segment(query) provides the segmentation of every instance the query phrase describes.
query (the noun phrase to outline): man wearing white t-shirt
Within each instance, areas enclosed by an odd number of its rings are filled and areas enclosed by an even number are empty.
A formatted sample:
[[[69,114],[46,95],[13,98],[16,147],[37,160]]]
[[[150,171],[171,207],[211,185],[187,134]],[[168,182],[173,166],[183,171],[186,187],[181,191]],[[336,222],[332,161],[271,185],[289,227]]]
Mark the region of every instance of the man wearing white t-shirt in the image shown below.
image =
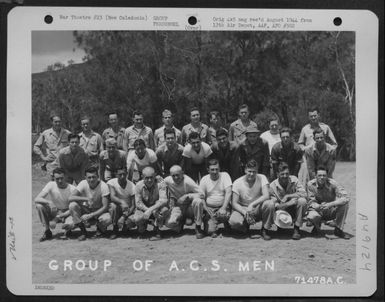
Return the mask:
[[[69,197],[73,194],[76,189],[73,185],[67,183],[65,179],[65,171],[61,168],[55,168],[53,171],[53,175],[54,181],[49,181],[35,199],[36,208],[41,222],[45,228],[45,231],[43,235],[40,239],[41,242],[52,238],[52,234],[50,227],[54,228],[57,222],[64,222],[62,228],[66,230],[61,239],[66,239],[69,234],[70,230],[73,225],[71,216],[68,208],[69,204]]]
[[[142,171],[145,167],[150,166],[154,168],[156,172],[158,172],[157,157],[154,151],[146,147],[145,143],[143,139],[138,139],[133,143],[134,151],[129,153],[127,156],[127,163],[128,179],[135,183],[136,183],[140,180],[142,175]]]
[[[183,163],[184,161],[183,167],[187,175],[191,178],[198,183],[200,178],[207,174],[206,164],[209,157],[212,153],[210,146],[204,142],[202,142],[200,137],[197,132],[191,132],[189,136],[189,143],[185,146],[182,154],[183,158]]]
[[[218,226],[221,222],[228,226],[227,222],[230,216],[229,205],[231,198],[232,181],[228,173],[224,172],[220,172],[220,167],[217,159],[211,159],[208,163],[208,173],[210,174],[203,177],[200,182],[200,188],[205,196],[205,209],[208,215],[208,216],[204,221],[206,233],[212,237],[217,237]]]
[[[132,182],[127,179],[127,171],[126,167],[119,167],[116,174],[117,177],[112,179],[107,182],[110,192],[110,197],[111,201],[116,205],[116,210],[113,214],[112,219],[113,228],[113,232],[110,237],[111,240],[117,238],[120,227],[123,231],[127,228],[132,228],[136,225],[133,220],[133,214],[135,210],[135,186]]]
[[[70,203],[69,208],[73,221],[74,225],[80,228],[81,234],[78,239],[80,241],[86,240],[87,235],[86,226],[96,222],[97,226],[97,231],[93,238],[101,237],[109,224],[110,225],[112,221],[111,216],[115,216],[116,207],[114,203],[109,204],[109,198],[110,192],[107,184],[100,180],[99,177],[97,168],[91,166],[86,171],[86,179],[79,183],[74,193],[69,199]]]
[[[270,155],[272,150],[272,149],[275,144],[281,141],[279,129],[279,121],[277,117],[271,117],[269,121],[269,130],[264,132],[259,136],[268,143],[269,149]]]
[[[247,162],[245,169],[245,175],[239,178],[233,183],[232,192],[232,204],[233,210],[229,220],[229,223],[232,229],[242,232],[247,232],[250,225],[262,220],[261,236],[266,240],[270,240],[271,238],[268,231],[273,223],[273,219],[275,210],[275,206],[273,201],[269,199],[269,184],[265,175],[257,173],[258,169],[256,160],[251,160]]]

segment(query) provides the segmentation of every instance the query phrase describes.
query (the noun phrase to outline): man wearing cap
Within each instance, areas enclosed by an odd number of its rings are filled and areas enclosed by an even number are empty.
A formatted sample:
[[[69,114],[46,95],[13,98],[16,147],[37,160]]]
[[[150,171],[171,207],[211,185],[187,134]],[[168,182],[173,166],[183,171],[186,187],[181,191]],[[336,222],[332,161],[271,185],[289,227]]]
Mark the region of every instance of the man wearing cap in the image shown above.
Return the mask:
[[[85,151],[89,158],[90,164],[99,167],[99,155],[102,150],[103,152],[103,140],[101,136],[97,133],[92,130],[90,122],[92,120],[86,116],[81,119],[81,126],[83,131],[79,133],[80,141],[79,146]]]
[[[271,238],[268,231],[273,223],[273,220],[275,209],[274,201],[269,199],[269,184],[266,176],[262,174],[258,174],[257,163],[254,159],[248,161],[245,168],[245,175],[234,181],[232,188],[232,212],[229,221],[231,228],[240,232],[245,233],[249,230],[249,226],[261,220],[262,220],[262,225],[261,234],[264,240],[270,240]]]
[[[133,119],[133,125],[125,129],[123,140],[123,148],[126,152],[131,153],[135,149],[134,143],[137,139],[141,139],[145,142],[145,147],[150,149],[155,150],[154,138],[152,129],[149,127],[144,125],[143,120],[143,116],[142,112],[138,111],[134,111],[132,121]]]
[[[229,132],[229,137],[230,141],[235,141],[238,145],[242,143],[245,139],[246,138],[245,134],[246,130],[249,126],[255,126],[256,128],[257,124],[256,123],[249,119],[249,114],[250,114],[248,105],[244,104],[239,107],[238,113],[239,119],[234,122],[230,125]]]
[[[181,131],[174,126],[173,123],[173,116],[171,111],[167,109],[162,112],[162,118],[163,126],[155,130],[154,134],[155,148],[159,148],[165,141],[165,130],[173,130],[175,134],[176,141],[179,145],[181,142]]]
[[[126,152],[117,149],[117,143],[114,138],[110,138],[105,141],[106,145],[106,150],[103,150],[100,154],[100,176],[102,181],[107,181],[111,179],[116,177],[116,173],[119,167],[126,166]]]
[[[117,149],[122,150],[123,150],[123,139],[125,128],[119,126],[117,113],[113,112],[108,115],[108,122],[110,126],[110,127],[104,130],[102,134],[102,136],[105,146],[107,140],[112,138],[115,139],[117,145]]]
[[[69,211],[69,197],[75,192],[76,188],[72,184],[68,184],[65,179],[65,171],[61,168],[55,168],[53,171],[53,175],[54,181],[49,181],[35,199],[35,203],[39,218],[45,229],[44,235],[40,238],[40,241],[48,240],[52,238],[52,233],[50,229],[50,224],[54,227],[57,222],[63,222],[62,228],[66,230],[62,238],[66,240],[73,225],[72,218]]]
[[[58,154],[60,150],[69,145],[68,136],[70,133],[70,131],[61,127],[61,118],[57,115],[52,115],[50,119],[52,123],[52,128],[46,130],[42,132],[37,140],[34,145],[33,150],[35,153],[39,155],[44,162],[42,169],[46,169],[48,174],[52,177],[52,171],[58,166],[57,159]]]
[[[283,210],[288,212],[292,216],[294,223],[294,229],[292,239],[299,240],[301,236],[300,233],[300,228],[302,225],[305,214],[307,207],[307,203],[306,198],[307,194],[305,189],[296,177],[290,174],[288,165],[282,161],[278,168],[278,178],[273,181],[270,185],[270,198],[274,201],[276,210]]]
[[[326,168],[322,166],[318,166],[316,170],[316,178],[309,181],[307,186],[307,190],[309,201],[309,211],[307,215],[307,219],[314,224],[313,234],[318,235],[322,235],[321,228],[321,221],[323,220],[327,221],[334,220],[336,225],[333,233],[338,237],[345,239],[350,239],[350,236],[343,231],[344,226],[349,206],[350,199],[345,189],[333,179],[328,178]]]
[[[211,138],[208,126],[200,121],[200,113],[198,108],[195,107],[190,110],[190,117],[191,123],[186,125],[182,128],[182,145],[185,146],[188,142],[188,140],[190,133],[194,132],[198,133],[201,140],[202,141],[209,145],[211,144]]]
[[[261,131],[259,130],[257,126],[251,125],[246,130],[246,139],[240,144],[239,149],[239,154],[242,168],[246,167],[246,163],[252,159],[257,162],[258,169],[258,173],[263,174],[268,178],[270,174],[270,159],[268,143],[261,139],[260,136]]]
[[[74,134],[69,134],[68,137],[69,142],[69,146],[65,147],[59,151],[59,154],[57,160],[60,167],[64,169],[66,176],[66,181],[71,184],[75,181],[76,185],[77,184],[84,179],[86,167],[89,165],[89,157],[85,152],[79,145],[80,139],[78,135]]]

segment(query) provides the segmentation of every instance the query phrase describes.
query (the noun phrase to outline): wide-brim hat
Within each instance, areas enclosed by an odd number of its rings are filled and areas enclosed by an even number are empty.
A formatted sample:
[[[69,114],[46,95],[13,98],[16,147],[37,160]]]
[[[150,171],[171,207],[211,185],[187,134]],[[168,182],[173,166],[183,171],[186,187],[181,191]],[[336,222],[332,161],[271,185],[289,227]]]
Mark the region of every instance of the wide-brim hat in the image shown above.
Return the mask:
[[[258,128],[258,127],[254,125],[251,125],[247,127],[245,133],[245,134],[252,133],[261,133],[261,132]]]
[[[287,212],[283,210],[277,210],[274,215],[274,222],[278,227],[283,228],[291,228],[291,227],[293,223],[291,215]]]

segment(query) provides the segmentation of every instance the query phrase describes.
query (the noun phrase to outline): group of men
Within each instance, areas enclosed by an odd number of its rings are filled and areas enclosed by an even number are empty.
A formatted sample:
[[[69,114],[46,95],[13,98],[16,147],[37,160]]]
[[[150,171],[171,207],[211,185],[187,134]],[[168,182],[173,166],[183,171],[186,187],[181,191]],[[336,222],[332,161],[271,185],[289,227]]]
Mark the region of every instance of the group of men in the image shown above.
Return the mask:
[[[300,229],[305,219],[314,226],[312,233],[322,236],[321,222],[334,220],[336,236],[349,239],[343,228],[348,208],[349,198],[344,188],[332,178],[336,160],[336,149],[337,143],[329,126],[319,122],[319,110],[315,108],[309,110],[310,123],[302,129],[298,143],[293,142],[291,128],[281,127],[276,116],[269,121],[269,130],[261,134],[256,123],[249,119],[249,107],[243,104],[238,111],[239,119],[232,123],[228,130],[220,126],[219,112],[212,111],[209,116],[210,127],[201,122],[199,109],[193,108],[190,112],[191,123],[178,130],[173,124],[172,112],[164,110],[162,114],[163,126],[153,131],[143,123],[142,112],[133,112],[133,125],[125,129],[119,126],[117,113],[109,114],[109,127],[100,135],[92,130],[89,117],[82,117],[81,122],[82,132],[76,135],[61,127],[60,116],[52,116],[52,128],[44,131],[34,145],[34,150],[44,161],[44,167],[52,178],[35,200],[39,217],[45,228],[41,241],[52,238],[51,229],[59,222],[63,222],[63,239],[68,238],[75,227],[80,229],[79,241],[87,239],[87,229],[92,223],[98,225],[94,237],[105,236],[108,225],[112,225],[111,239],[134,228],[141,234],[146,234],[148,224],[152,224],[154,229],[153,239],[161,239],[161,228],[166,227],[181,235],[184,225],[195,223],[196,238],[202,238],[207,235],[218,237],[219,227],[222,223],[225,231],[237,233],[247,233],[251,225],[262,221],[261,235],[266,240],[271,239],[270,229],[277,219],[277,213],[283,211],[292,217],[294,228],[292,238],[297,240],[301,238]]]

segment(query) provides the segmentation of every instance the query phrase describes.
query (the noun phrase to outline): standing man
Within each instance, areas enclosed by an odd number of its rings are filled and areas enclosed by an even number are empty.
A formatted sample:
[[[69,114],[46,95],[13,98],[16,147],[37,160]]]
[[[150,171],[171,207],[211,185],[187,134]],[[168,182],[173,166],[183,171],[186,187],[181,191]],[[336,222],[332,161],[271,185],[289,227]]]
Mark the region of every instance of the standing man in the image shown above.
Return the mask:
[[[245,169],[245,175],[236,180],[233,184],[232,207],[233,209],[229,221],[229,223],[232,229],[245,233],[249,230],[249,225],[255,224],[257,222],[262,220],[262,225],[261,234],[264,240],[270,240],[271,236],[267,233],[273,223],[275,208],[274,201],[269,200],[269,184],[266,176],[262,174],[258,174],[258,164],[254,159],[247,162]]]
[[[176,140],[176,141],[179,145],[181,142],[181,131],[174,126],[173,123],[173,116],[171,111],[167,109],[162,112],[162,118],[163,126],[155,130],[154,137],[155,143],[155,147],[157,148],[165,142],[165,130],[173,130],[175,134]]]
[[[269,147],[269,152],[271,155],[271,151],[274,145],[279,142],[281,141],[279,129],[279,120],[277,117],[273,117],[269,119],[269,130],[264,132],[259,136],[268,143]]]
[[[105,145],[107,140],[112,138],[116,140],[118,149],[123,150],[123,140],[125,128],[119,126],[118,117],[117,112],[113,112],[108,115],[108,122],[110,126],[110,127],[104,130],[102,134],[102,137]]]
[[[302,185],[296,177],[290,174],[289,167],[286,163],[282,162],[278,168],[279,173],[278,178],[273,181],[270,185],[270,195],[271,199],[275,202],[275,210],[284,210],[288,212],[292,217],[294,222],[294,229],[292,239],[299,240],[301,236],[300,233],[300,228],[303,223],[303,218],[305,214],[307,207],[307,203],[306,199],[307,195],[306,191]]]
[[[117,149],[117,143],[114,138],[110,138],[105,141],[106,146],[106,150],[102,151],[100,154],[100,175],[102,181],[107,181],[118,176],[116,174],[118,169],[118,168],[126,165],[126,152]]]
[[[111,179],[107,182],[110,192],[110,197],[111,201],[116,205],[116,211],[112,214],[116,214],[112,218],[113,229],[113,233],[111,234],[110,239],[114,239],[117,238],[120,227],[123,231],[127,228],[129,229],[135,227],[134,218],[133,214],[135,210],[135,186],[132,182],[127,179],[127,170],[125,166],[121,166],[123,167],[118,167],[116,174],[116,178]]]
[[[228,222],[230,215],[229,205],[231,201],[232,189],[232,182],[228,173],[224,172],[220,172],[220,166],[218,160],[212,158],[208,163],[208,171],[209,175],[204,176],[201,180],[199,185],[202,192],[204,193],[205,209],[208,215],[207,219],[204,221],[206,233],[214,238],[218,236],[218,224],[223,223],[229,228]]]
[[[257,127],[257,124],[249,119],[249,114],[250,114],[248,105],[244,104],[239,107],[238,113],[239,119],[234,122],[230,125],[229,132],[229,137],[230,141],[235,141],[238,145],[245,140],[246,129],[250,126],[254,126]]]
[[[76,188],[72,185],[67,183],[65,179],[65,171],[61,168],[55,168],[53,171],[53,175],[54,181],[49,181],[35,199],[35,203],[39,218],[45,229],[44,235],[40,238],[40,241],[48,240],[52,238],[52,233],[50,229],[50,221],[54,221],[53,226],[56,226],[56,222],[63,222],[62,228],[66,230],[62,238],[63,239],[67,239],[70,231],[73,225],[69,210],[69,197],[75,192]]]
[[[261,139],[260,136],[261,131],[255,126],[250,126],[245,130],[246,138],[239,147],[239,153],[240,157],[241,165],[243,169],[246,167],[246,163],[253,159],[257,162],[258,173],[263,174],[268,178],[270,174],[270,159],[268,143]]]
[[[172,229],[180,231],[183,230],[183,227],[187,218],[194,219],[196,225],[195,230],[197,239],[202,239],[205,235],[201,227],[202,223],[204,206],[203,196],[204,196],[199,187],[189,176],[185,175],[181,167],[176,165],[170,168],[170,176],[166,177],[164,181],[169,191],[170,200],[169,201],[170,214],[165,223],[166,226]]]
[[[312,222],[314,226],[313,232],[312,233],[316,235],[322,235],[321,230],[321,220],[335,220],[336,225],[333,233],[338,237],[345,239],[350,239],[350,236],[343,231],[344,226],[349,206],[349,202],[350,200],[345,189],[333,179],[328,178],[326,168],[318,165],[316,172],[316,178],[309,181],[307,187],[309,202],[309,211],[307,216],[308,220]]]
[[[315,142],[306,149],[305,153],[308,171],[309,173],[310,179],[314,179],[316,175],[316,167],[321,165],[326,167],[328,178],[332,178],[335,167],[336,161],[336,146],[333,146],[325,142],[325,136],[324,131],[320,128],[314,129],[314,138]]]
[[[218,159],[220,168],[221,166],[221,171],[228,173],[233,181],[240,177],[242,173],[240,166],[239,151],[238,146],[234,141],[229,141],[228,136],[228,132],[224,129],[219,129],[216,133],[217,142],[212,144],[211,148],[213,153],[211,157]]]
[[[169,175],[170,168],[174,165],[182,165],[182,161],[183,159],[182,154],[184,149],[182,145],[178,144],[176,140],[176,134],[174,129],[164,129],[164,138],[165,142],[158,147],[156,151],[156,155],[158,162],[160,173],[163,178]]]
[[[57,162],[58,152],[69,144],[68,137],[70,131],[61,127],[61,118],[57,115],[53,115],[50,117],[52,124],[52,128],[46,130],[41,133],[38,139],[35,143],[33,149],[34,152],[41,157],[44,162],[42,169],[47,171],[50,177],[52,177],[52,173],[55,168],[58,167]]]
[[[84,179],[86,169],[89,164],[89,160],[88,156],[85,152],[79,145],[80,141],[80,137],[75,134],[69,134],[68,137],[69,142],[69,146],[65,147],[59,151],[59,154],[57,160],[60,167],[64,169],[66,176],[66,181],[71,184],[75,181],[78,185],[80,181]]]
[[[222,129],[225,130],[222,126],[221,128],[220,116],[218,111],[211,111],[209,115],[209,130],[211,138],[211,145],[217,142],[217,132]]]
[[[280,130],[281,141],[274,145],[271,151],[271,159],[273,168],[274,178],[278,176],[278,169],[279,165],[283,162],[287,163],[289,170],[290,175],[294,175],[294,176],[298,177],[298,173],[302,162],[303,152],[297,143],[292,140],[291,133],[291,129],[286,127],[285,127]]]
[[[207,174],[206,164],[208,159],[212,153],[210,146],[206,143],[202,141],[198,133],[196,132],[191,132],[188,139],[189,143],[184,147],[183,154],[183,159],[184,163],[183,166],[185,170],[187,175],[191,177],[192,179],[198,183],[200,178]]]
[[[147,126],[144,125],[143,120],[143,114],[139,111],[134,111],[133,116],[133,125],[125,129],[123,143],[123,149],[129,153],[134,150],[134,143],[137,139],[141,139],[145,142],[145,146],[150,149],[155,150],[154,138],[152,130]]]
[[[112,221],[111,216],[115,216],[116,207],[115,204],[109,204],[109,196],[110,194],[108,185],[99,179],[98,171],[96,167],[89,167],[86,171],[86,179],[79,183],[74,193],[69,199],[70,202],[69,207],[70,213],[73,219],[74,226],[80,228],[81,234],[78,239],[80,241],[86,240],[87,236],[86,226],[95,223],[97,224],[97,231],[94,238],[100,237],[105,233],[107,226],[111,224]]]
[[[103,140],[101,136],[97,133],[92,130],[90,122],[91,121],[89,117],[86,116],[81,119],[81,126],[83,131],[79,133],[80,141],[80,147],[85,151],[89,158],[90,164],[99,167],[99,155],[102,150],[103,152]]]
[[[200,121],[200,113],[198,108],[195,107],[190,110],[190,117],[191,123],[186,125],[182,128],[182,145],[185,146],[189,137],[190,133],[194,132],[198,133],[202,141],[210,145],[211,143],[211,138],[208,126]]]

